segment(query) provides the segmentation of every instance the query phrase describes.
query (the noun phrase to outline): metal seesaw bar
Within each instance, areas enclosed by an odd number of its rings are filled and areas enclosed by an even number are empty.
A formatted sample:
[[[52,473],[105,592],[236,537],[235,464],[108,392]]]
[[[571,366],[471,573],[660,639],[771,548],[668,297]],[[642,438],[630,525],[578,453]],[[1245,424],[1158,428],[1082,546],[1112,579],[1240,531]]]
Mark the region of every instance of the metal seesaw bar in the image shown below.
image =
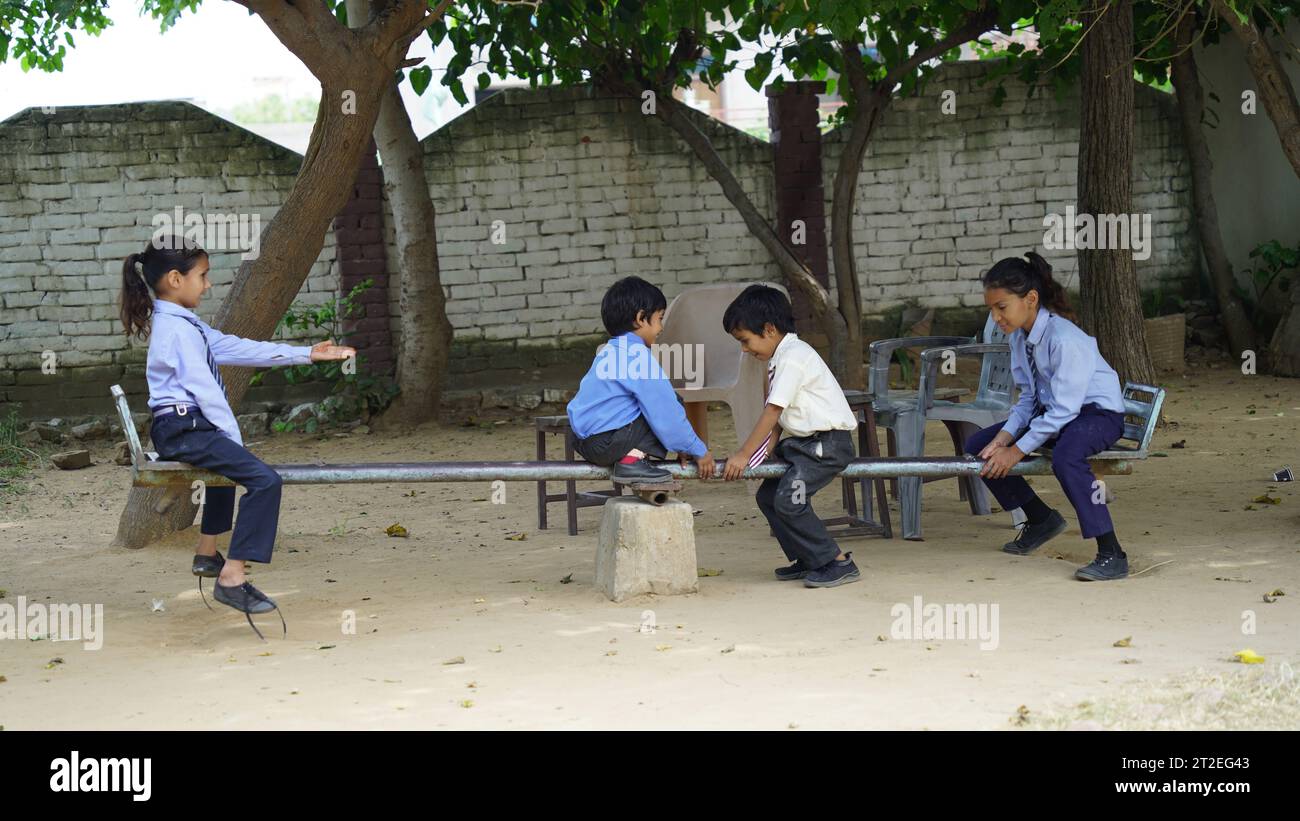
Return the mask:
[[[272,465],[286,484],[317,484],[516,481],[605,480],[611,478],[609,469],[585,463],[521,461],[517,462],[445,462]],[[978,475],[984,462],[972,457],[884,457],[853,460],[840,475],[847,478],[879,478]],[[234,484],[228,479],[180,462],[151,462],[137,470],[134,483],[138,486],[161,486],[190,483],[199,480],[214,486]],[[743,479],[779,478],[789,468],[788,462],[772,461],[744,470]],[[1015,465],[1010,472],[1014,475],[1043,475],[1053,472],[1050,460],[1043,457],[1030,457]],[[1103,457],[1091,462],[1096,473],[1131,474],[1132,466],[1125,458]],[[695,464],[684,467],[676,462],[657,463],[677,480],[698,478]]]

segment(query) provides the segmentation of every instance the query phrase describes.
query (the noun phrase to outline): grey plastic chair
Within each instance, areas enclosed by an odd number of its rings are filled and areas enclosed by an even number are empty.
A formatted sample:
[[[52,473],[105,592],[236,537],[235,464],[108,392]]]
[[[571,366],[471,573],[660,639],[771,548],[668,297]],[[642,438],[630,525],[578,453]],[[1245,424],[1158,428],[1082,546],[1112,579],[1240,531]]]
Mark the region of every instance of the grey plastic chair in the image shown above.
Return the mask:
[[[974,431],[1006,419],[1009,414],[1014,386],[1010,366],[1010,353],[1006,338],[989,315],[980,339],[973,337],[912,337],[877,341],[870,345],[869,392],[873,395],[878,424],[891,432],[897,456],[920,456],[924,454],[926,424],[930,421],[942,421],[950,433],[956,455],[962,455],[965,439]],[[982,356],[981,377],[975,400],[967,403],[933,399],[944,351],[953,351],[956,356]],[[921,495],[923,480],[919,477],[903,477],[897,482],[904,539],[921,540]],[[922,348],[919,385],[916,391],[894,391],[888,389],[888,370],[894,351],[902,348]],[[991,513],[984,484],[975,477],[958,477],[963,497],[969,502],[973,514]]]

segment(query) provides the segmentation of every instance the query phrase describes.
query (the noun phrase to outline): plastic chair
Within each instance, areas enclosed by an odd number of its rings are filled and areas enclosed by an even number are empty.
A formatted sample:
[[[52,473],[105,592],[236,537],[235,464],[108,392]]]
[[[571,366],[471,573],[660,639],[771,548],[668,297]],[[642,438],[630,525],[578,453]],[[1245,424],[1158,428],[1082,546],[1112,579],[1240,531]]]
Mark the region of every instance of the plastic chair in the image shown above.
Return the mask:
[[[895,455],[920,456],[924,454],[926,422],[943,421],[952,439],[956,455],[962,455],[965,440],[977,427],[985,427],[1008,418],[1014,386],[1010,369],[1010,353],[1006,338],[989,315],[979,341],[975,337],[938,336],[902,338],[876,341],[869,346],[869,391],[874,399],[878,425],[890,430]],[[939,364],[949,349],[957,355],[979,355],[983,357],[980,383],[974,402],[964,403],[933,399]],[[894,351],[904,348],[923,348],[920,383],[917,391],[894,391],[888,389],[888,371]],[[897,481],[904,539],[921,540],[920,522],[922,478],[904,477]],[[974,514],[990,513],[984,484],[969,477],[958,477],[961,497],[967,500]]]
[[[719,401],[726,403],[731,411],[739,448],[757,423],[763,408],[766,376],[764,363],[742,352],[735,338],[723,329],[722,317],[728,305],[752,282],[707,285],[686,289],[673,298],[665,312],[664,329],[656,343],[659,359],[679,396],[687,403]],[[685,346],[694,346],[691,361],[702,371],[691,384],[671,367],[669,356],[684,356]],[[761,283],[785,292],[785,287],[772,283]]]

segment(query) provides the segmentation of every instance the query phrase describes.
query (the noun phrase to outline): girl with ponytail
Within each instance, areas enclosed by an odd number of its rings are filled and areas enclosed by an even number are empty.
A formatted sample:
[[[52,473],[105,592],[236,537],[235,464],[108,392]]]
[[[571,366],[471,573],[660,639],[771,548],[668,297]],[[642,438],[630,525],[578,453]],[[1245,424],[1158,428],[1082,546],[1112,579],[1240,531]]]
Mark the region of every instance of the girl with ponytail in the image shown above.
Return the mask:
[[[177,237],[156,237],[141,251],[124,259],[120,314],[126,335],[150,339],[146,372],[152,416],[151,439],[161,459],[185,462],[221,474],[247,490],[240,503],[227,561],[217,550],[216,536],[231,530],[236,492],[233,486],[204,488],[199,546],[191,566],[194,576],[214,578],[214,598],[244,613],[252,626],[251,614],[277,611],[277,604],[246,580],[245,561],[269,563],[276,534],[282,482],[278,474],[244,448],[236,419],[228,403],[218,365],[266,367],[354,357],[355,349],[335,346],[331,339],[311,347],[249,340],[215,331],[193,313],[210,287],[208,254],[194,243]]]
[[[1111,447],[1124,433],[1124,404],[1118,376],[1099,354],[1096,340],[1077,327],[1064,288],[1053,279],[1051,265],[1032,250],[1023,258],[1002,258],[982,278],[985,300],[995,322],[1008,335],[1013,373],[1020,395],[1005,424],[990,426],[970,436],[964,450],[986,461],[980,475],[1005,510],[1022,508],[1028,520],[1017,538],[1001,549],[1015,555],[1027,555],[1067,528],[1062,514],[1044,504],[1022,477],[1007,474],[1024,456],[1045,445],[1051,447],[1053,470],[1078,517],[1083,539],[1097,539],[1098,554],[1092,563],[1075,571],[1079,580],[1112,580],[1127,577],[1127,558],[1116,537],[1104,495],[1089,466],[1088,457]]]

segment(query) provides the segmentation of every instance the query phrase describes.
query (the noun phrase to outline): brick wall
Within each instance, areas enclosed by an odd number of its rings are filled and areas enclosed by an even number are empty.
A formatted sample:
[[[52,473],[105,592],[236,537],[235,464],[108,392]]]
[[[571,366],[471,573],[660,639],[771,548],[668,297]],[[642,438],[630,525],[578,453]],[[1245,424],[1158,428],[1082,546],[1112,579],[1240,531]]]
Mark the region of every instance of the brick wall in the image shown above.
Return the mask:
[[[147,344],[125,339],[117,316],[123,258],[147,244],[155,214],[173,214],[176,206],[195,212],[258,214],[263,228],[277,211],[295,177],[302,157],[185,102],[155,102],[91,107],[61,107],[49,114],[33,108],[0,123],[0,398],[0,403],[21,402],[27,414],[39,403],[50,414],[102,413],[109,403],[108,385],[119,382],[138,398],[144,391],[143,370]],[[198,313],[210,321],[228,290],[241,260],[241,250],[210,252],[212,287]],[[332,235],[298,297],[305,304],[325,304],[337,291]],[[51,375],[40,370],[48,350],[54,353],[57,370]]]
[[[1008,80],[1006,99],[999,108],[992,105],[992,87],[979,84],[986,63],[949,63],[941,67],[926,85],[923,96],[894,101],[866,148],[854,222],[855,244],[865,315],[877,314],[912,299],[937,308],[983,305],[978,276],[998,259],[1036,249],[1050,261],[1059,280],[1078,290],[1076,252],[1043,250],[1043,216],[1075,205],[1078,161],[1079,97],[1077,91],[1057,100],[1049,89],[1037,88],[1031,97],[1025,84]],[[1133,211],[1152,214],[1153,241],[1150,259],[1136,262],[1141,288],[1177,290],[1195,281],[1200,255],[1191,212],[1190,169],[1181,143],[1175,101],[1168,95],[1138,84],[1136,98]],[[847,130],[842,128],[823,135],[825,185],[828,193]],[[945,90],[955,91],[956,113],[941,114],[941,96]]]
[[[465,113],[423,141],[427,180],[437,208],[440,266],[456,340],[451,366],[460,386],[463,375],[587,360],[602,331],[598,306],[605,290],[618,277],[637,274],[659,284],[670,298],[688,286],[710,282],[777,279],[777,268],[692,152],[637,101],[615,100],[578,87],[506,90]],[[0,402],[55,402],[61,414],[103,409],[107,384],[125,379],[129,391],[141,392],[144,348],[123,338],[115,318],[121,260],[148,240],[152,216],[180,205],[192,210],[257,212],[268,223],[291,185],[301,157],[186,103],[162,102],[22,112],[0,126]],[[1042,246],[1042,216],[1074,203],[1079,109],[1077,92],[1062,98],[1009,81],[1006,102],[993,108],[990,89],[978,85],[986,64],[946,64],[933,76],[922,97],[894,102],[869,145],[859,186],[855,236],[866,318],[878,317],[911,299],[940,308],[981,305],[977,275],[996,259]],[[1153,214],[1154,253],[1137,265],[1143,288],[1183,289],[1194,283],[1200,260],[1192,225],[1187,165],[1170,96],[1138,87],[1134,209]],[[341,286],[387,269],[397,257],[389,205],[375,201],[382,178],[377,166],[361,170],[356,191],[371,198],[346,210],[335,227],[349,247]],[[695,117],[757,205],[772,220],[779,216],[774,147],[697,113]],[[384,359],[383,325],[399,343],[398,287],[389,287],[387,312],[374,302],[352,331]],[[300,294],[300,302],[319,304],[335,297],[340,286],[334,231]],[[238,252],[213,254],[214,289],[199,312],[210,319],[240,264]],[[820,137],[823,211],[829,213],[831,180],[844,135],[835,130]],[[1074,252],[1046,252],[1064,281],[1077,288]],[[66,380],[40,373],[42,351],[54,350]],[[786,191],[782,214],[817,210]],[[956,91],[956,114],[939,112],[944,89]],[[810,225],[809,240],[826,242],[826,229]]]

